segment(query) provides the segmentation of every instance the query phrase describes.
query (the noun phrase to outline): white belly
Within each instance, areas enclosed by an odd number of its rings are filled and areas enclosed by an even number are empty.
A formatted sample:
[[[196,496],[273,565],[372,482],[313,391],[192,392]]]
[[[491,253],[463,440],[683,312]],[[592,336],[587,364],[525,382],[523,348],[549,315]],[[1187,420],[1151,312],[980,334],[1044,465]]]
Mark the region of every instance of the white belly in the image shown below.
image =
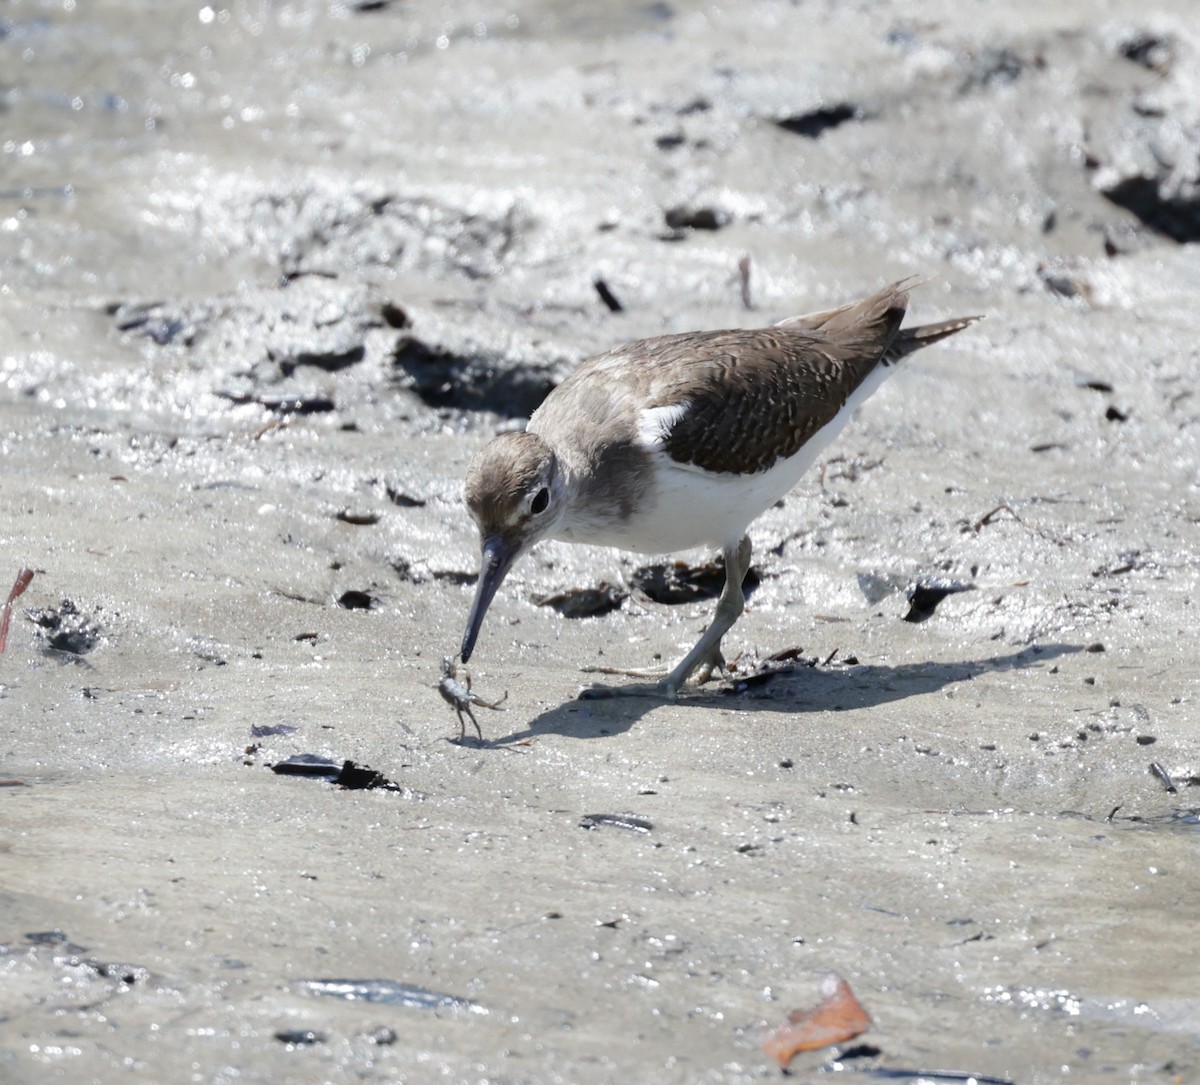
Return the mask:
[[[663,554],[704,545],[723,547],[737,543],[755,518],[790,491],[847,424],[857,408],[892,371],[881,365],[857,388],[840,412],[792,457],[778,462],[766,471],[752,475],[717,474],[671,460],[658,442],[650,450],[656,462],[655,480],[635,513],[626,520],[585,520],[565,525],[557,537],[567,540],[603,545],[649,554]]]

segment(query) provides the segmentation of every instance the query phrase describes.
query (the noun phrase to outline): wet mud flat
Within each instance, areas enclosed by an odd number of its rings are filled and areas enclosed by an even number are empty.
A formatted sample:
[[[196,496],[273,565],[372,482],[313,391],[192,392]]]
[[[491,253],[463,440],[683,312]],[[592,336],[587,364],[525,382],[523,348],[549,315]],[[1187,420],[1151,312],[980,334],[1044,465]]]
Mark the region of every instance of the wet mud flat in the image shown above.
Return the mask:
[[[1200,231],[1200,45],[1190,4],[922,6],[758,3],[733,11],[681,4],[53,4],[20,0],[0,14],[0,429],[4,459],[0,599],[25,568],[0,661],[0,1075],[6,1082],[81,1081],[753,1081],[781,1074],[764,1041],[840,974],[871,1019],[865,1033],[791,1059],[801,1081],[835,1065],[868,1081],[1187,1081],[1200,1074],[1194,939],[1200,776],[1196,750]],[[841,303],[906,274],[931,277],[912,294],[914,320],[984,312],[986,321],[915,359],[869,402],[819,470],[754,526],[756,587],[725,645],[733,673],[675,704],[577,699],[599,670],[667,665],[697,639],[721,576],[704,553],[662,559],[545,545],[504,586],[466,676],[446,674],[472,594],[478,547],[459,492],[473,450],[522,418],[586,354],[662,331],[758,324]]]

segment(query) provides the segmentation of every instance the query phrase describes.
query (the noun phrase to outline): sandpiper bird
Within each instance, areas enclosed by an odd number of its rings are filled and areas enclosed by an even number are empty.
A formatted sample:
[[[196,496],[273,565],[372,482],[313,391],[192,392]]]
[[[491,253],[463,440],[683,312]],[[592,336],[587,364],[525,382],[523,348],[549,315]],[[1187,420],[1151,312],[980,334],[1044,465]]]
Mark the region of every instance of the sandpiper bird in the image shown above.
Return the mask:
[[[653,689],[673,700],[689,678],[698,685],[724,664],[719,642],[744,610],[742,583],[750,565],[749,523],[792,489],[862,403],[904,356],[967,327],[977,316],[902,329],[911,281],[904,279],[857,303],[755,329],[696,332],[640,340],[588,359],[548,395],[523,431],[500,435],[476,454],[467,472],[464,496],[481,535],[482,565],[461,648],[463,663],[471,657],[489,604],[517,558],[539,540],[549,538],[656,554],[712,544],[723,548],[726,578],[713,620],[693,649]],[[609,692],[647,692],[643,686]]]

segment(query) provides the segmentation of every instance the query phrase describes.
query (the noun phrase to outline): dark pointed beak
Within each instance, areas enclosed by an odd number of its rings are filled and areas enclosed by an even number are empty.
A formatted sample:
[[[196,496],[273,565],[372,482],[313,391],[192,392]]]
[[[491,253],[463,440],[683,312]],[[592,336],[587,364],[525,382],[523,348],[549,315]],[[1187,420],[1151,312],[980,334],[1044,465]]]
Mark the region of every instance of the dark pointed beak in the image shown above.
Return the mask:
[[[468,617],[460,654],[463,664],[468,661],[472,653],[487,610],[497,590],[522,550],[521,542],[508,540],[497,535],[483,539],[481,567],[474,599]]]

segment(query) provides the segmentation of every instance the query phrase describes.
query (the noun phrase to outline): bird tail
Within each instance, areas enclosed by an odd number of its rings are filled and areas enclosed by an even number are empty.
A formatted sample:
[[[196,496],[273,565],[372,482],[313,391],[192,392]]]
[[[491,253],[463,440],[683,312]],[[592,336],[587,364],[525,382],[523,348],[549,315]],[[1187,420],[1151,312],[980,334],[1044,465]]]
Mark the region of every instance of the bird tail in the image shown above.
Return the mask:
[[[882,354],[876,356],[888,367],[917,350],[959,332],[983,317],[973,316],[906,328],[900,326],[906,312],[910,291],[929,280],[916,277],[910,277],[890,284],[869,297],[834,309],[788,318],[775,325],[790,330],[814,332],[847,342],[877,343]]]
[[[911,278],[893,283],[867,298],[846,304],[833,309],[791,317],[778,322],[775,326],[791,330],[820,332],[831,335],[850,330],[860,331],[864,327],[899,326],[908,303],[908,290],[924,281]]]
[[[943,339],[964,329],[983,318],[981,314],[913,327],[901,328],[887,350],[884,361],[893,363],[922,348]]]

